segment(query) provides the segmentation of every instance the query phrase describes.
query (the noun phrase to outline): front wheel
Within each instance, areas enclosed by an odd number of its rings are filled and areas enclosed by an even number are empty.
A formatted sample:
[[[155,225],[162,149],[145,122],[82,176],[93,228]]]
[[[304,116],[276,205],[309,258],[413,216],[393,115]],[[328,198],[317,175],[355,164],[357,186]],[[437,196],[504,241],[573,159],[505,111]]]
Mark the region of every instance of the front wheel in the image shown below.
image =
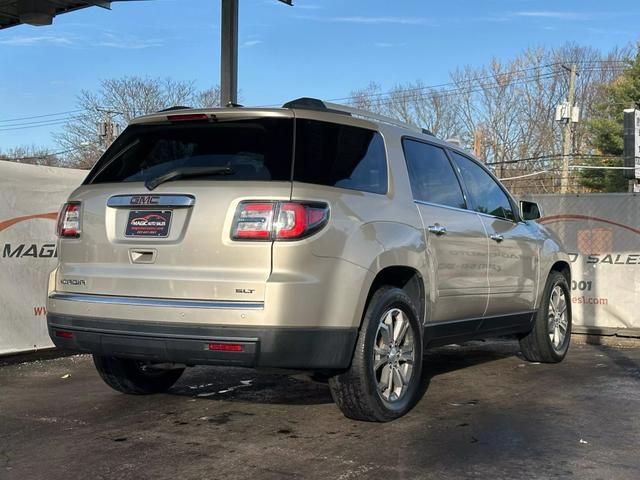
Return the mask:
[[[349,370],[329,378],[329,385],[334,400],[345,416],[358,420],[384,422],[392,420],[403,415],[413,407],[419,396],[422,365],[422,334],[416,309],[410,297],[401,289],[385,286],[376,291],[369,302],[360,331],[351,365]]]
[[[179,379],[185,368],[169,369],[162,369],[154,368],[153,364],[142,362],[136,360],[94,355],[93,355],[94,364],[103,381],[112,388],[123,393],[140,395],[165,392]]]
[[[534,328],[526,335],[520,339],[521,352],[526,359],[530,361],[549,363],[556,363],[562,361],[566,355],[569,347],[570,341],[572,322],[570,296],[570,292],[567,280],[562,273],[554,271],[549,275],[545,287],[543,300],[537,313]]]

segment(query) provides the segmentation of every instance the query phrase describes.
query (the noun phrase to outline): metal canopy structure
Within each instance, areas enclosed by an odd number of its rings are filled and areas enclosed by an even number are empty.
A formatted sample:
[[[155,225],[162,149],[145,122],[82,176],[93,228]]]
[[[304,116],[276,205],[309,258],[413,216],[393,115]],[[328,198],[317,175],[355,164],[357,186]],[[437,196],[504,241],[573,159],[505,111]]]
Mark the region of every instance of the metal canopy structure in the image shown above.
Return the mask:
[[[84,8],[95,6],[110,9],[111,3],[117,1],[135,1],[133,0],[0,0],[0,29],[26,24],[37,26],[51,25],[55,16]],[[221,68],[220,73],[221,101],[222,105],[237,104],[238,49],[238,26],[239,0],[221,0]],[[292,7],[294,0],[277,0]]]
[[[23,24],[27,24],[35,26],[51,25],[55,16],[77,10],[93,6],[109,9],[112,1],[94,0],[0,0],[0,29],[6,28]],[[115,1],[124,1],[122,0],[112,0]]]

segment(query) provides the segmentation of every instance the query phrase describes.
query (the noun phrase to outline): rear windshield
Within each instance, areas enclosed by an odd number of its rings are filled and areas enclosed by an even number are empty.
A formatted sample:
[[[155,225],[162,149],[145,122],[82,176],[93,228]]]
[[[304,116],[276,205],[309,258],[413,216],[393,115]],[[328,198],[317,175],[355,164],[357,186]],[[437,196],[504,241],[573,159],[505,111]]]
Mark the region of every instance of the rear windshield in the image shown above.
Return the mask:
[[[239,180],[288,181],[291,176],[292,141],[293,123],[292,119],[272,118],[212,123],[186,122],[182,124],[145,125],[141,124],[128,127],[98,162],[88,179],[87,183],[139,182],[149,180],[181,167],[229,167],[231,173],[227,175],[214,175],[202,178],[214,180]]]
[[[197,177],[209,180],[282,181],[294,180],[307,183],[378,193],[387,193],[387,170],[384,144],[379,132],[361,128],[311,120],[297,120],[296,133],[295,169],[292,173],[293,145],[293,120],[284,118],[261,118],[213,123],[155,124],[132,125],[126,129],[95,166],[85,183],[141,182],[155,178],[178,168],[189,167],[227,167],[230,174]]]

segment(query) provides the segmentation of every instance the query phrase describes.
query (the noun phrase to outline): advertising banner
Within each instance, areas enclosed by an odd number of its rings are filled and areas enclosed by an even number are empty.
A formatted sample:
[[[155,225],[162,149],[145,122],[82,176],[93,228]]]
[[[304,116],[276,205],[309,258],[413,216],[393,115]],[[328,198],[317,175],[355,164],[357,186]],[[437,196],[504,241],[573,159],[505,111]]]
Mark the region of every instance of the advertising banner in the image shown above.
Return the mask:
[[[58,210],[73,189],[81,183],[86,175],[87,171],[39,166],[0,161],[0,355],[44,348],[53,346],[48,336],[46,325],[46,286],[49,273],[55,266],[57,257],[55,227]]]
[[[572,299],[574,331],[598,334],[614,334],[640,337],[640,316],[637,309],[640,304],[640,196],[636,194],[613,194],[539,195],[529,198],[541,204],[544,217],[538,221],[557,234],[570,253],[572,264]]]

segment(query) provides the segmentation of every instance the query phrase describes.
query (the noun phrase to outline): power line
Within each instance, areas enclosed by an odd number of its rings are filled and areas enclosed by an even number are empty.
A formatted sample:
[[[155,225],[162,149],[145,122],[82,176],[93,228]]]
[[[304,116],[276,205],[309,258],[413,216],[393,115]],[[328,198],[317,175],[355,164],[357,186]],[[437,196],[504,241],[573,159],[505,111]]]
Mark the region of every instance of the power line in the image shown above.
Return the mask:
[[[437,99],[471,94],[489,90],[503,88],[508,85],[492,84],[482,84],[480,85],[440,91],[427,92],[415,95],[407,94],[406,95],[399,91],[392,96],[375,103],[376,107],[393,105],[399,100],[403,100],[409,98],[416,98],[416,99],[428,97]],[[527,77],[510,82],[508,86],[520,85],[539,80],[553,77],[556,73],[551,73],[533,77]]]
[[[436,98],[443,98],[476,93],[484,91],[502,88],[509,86],[522,85],[533,81],[537,81],[555,77],[558,71],[524,77],[508,82],[503,85],[498,82],[494,83],[486,83],[478,85],[468,85],[468,86],[439,91],[435,90],[421,93],[412,93],[416,89],[397,90],[385,93],[388,98],[373,99],[374,107],[382,107],[391,105],[395,103],[399,100],[403,100],[409,98],[423,98],[427,97]],[[352,100],[367,99],[378,94],[372,94],[370,95],[365,94],[348,98]],[[588,69],[584,71],[596,71],[600,69]]]
[[[354,100],[360,98],[364,98],[383,97],[407,93],[418,92],[424,90],[434,90],[438,88],[449,86],[459,86],[448,91],[461,90],[466,87],[459,87],[460,83],[466,83],[471,84],[478,81],[492,79],[497,81],[501,77],[512,76],[518,73],[529,72],[535,70],[541,70],[545,68],[561,66],[562,62],[555,62],[538,66],[517,70],[507,71],[479,77],[464,79],[458,82],[451,82],[428,86],[417,87],[406,89],[398,89],[385,92],[380,92],[368,94],[363,94],[327,100],[334,101]],[[590,61],[586,62],[576,62],[579,64],[588,63],[601,64],[600,67],[587,66],[584,71],[614,70],[625,71],[627,68],[620,66],[615,66],[615,64],[627,64],[627,62],[621,61]],[[557,70],[552,72],[535,75],[526,78],[536,79],[543,78],[559,73]],[[508,82],[509,86],[514,82]],[[466,89],[472,86],[470,85]]]
[[[83,117],[83,115],[72,115],[61,118],[49,119],[43,120],[24,122],[5,124],[0,124],[0,129],[16,127],[29,126],[37,126],[43,124],[54,122],[65,121],[77,119]]]
[[[58,120],[54,120],[46,123],[31,125],[25,125],[12,127],[0,128],[0,132],[9,131],[37,128],[53,126],[64,125],[70,121],[81,117],[70,117],[70,118]]]
[[[7,119],[0,120],[0,123],[17,121],[34,119],[47,117],[58,116],[75,113],[83,111],[81,109],[77,109],[75,110],[71,110],[62,112],[46,114],[26,117]]]
[[[405,89],[395,90],[370,94],[364,94],[358,96],[372,97],[389,95],[399,91],[408,92],[414,91],[429,90],[450,86],[457,86],[461,82],[449,82],[438,84]],[[470,83],[481,80],[489,79],[493,79],[500,75],[511,75],[517,73],[521,73],[533,70],[541,70],[548,67],[560,65],[557,63],[552,63],[539,66],[526,68],[498,74],[489,75],[462,80],[463,83]],[[334,102],[353,99],[355,96],[345,97],[332,99],[328,99],[327,101]]]
[[[464,79],[459,82],[452,82],[412,88],[395,90],[370,94],[364,94],[358,96],[370,97],[385,96],[393,94],[397,92],[406,92],[428,90],[450,86],[457,86],[461,83],[472,83],[480,80],[493,79],[510,75],[527,72],[535,70],[541,70],[545,68],[562,66],[562,62],[554,62],[547,64],[509,71],[501,72],[469,79]],[[612,65],[620,63],[627,65],[627,61],[615,60],[595,60],[593,61],[574,62],[580,64],[604,64],[613,68],[622,68]],[[326,100],[332,101],[352,100],[354,96],[345,97]]]
[[[484,164],[488,166],[518,163],[528,161],[551,159],[557,158],[560,159],[569,156],[584,158],[591,158],[614,159],[621,159],[624,157],[620,155],[590,154],[574,153],[570,155],[556,154],[534,156],[526,158],[514,159],[495,162],[488,162]]]
[[[529,177],[541,175],[546,173],[550,173],[557,172],[559,169],[546,169],[534,172],[516,176],[503,178],[500,178],[501,181],[511,180],[515,180]],[[569,166],[569,169],[590,169],[613,170],[624,170],[635,169],[635,167],[618,167],[600,166],[578,165]],[[561,177],[571,179],[576,177],[571,176]]]

